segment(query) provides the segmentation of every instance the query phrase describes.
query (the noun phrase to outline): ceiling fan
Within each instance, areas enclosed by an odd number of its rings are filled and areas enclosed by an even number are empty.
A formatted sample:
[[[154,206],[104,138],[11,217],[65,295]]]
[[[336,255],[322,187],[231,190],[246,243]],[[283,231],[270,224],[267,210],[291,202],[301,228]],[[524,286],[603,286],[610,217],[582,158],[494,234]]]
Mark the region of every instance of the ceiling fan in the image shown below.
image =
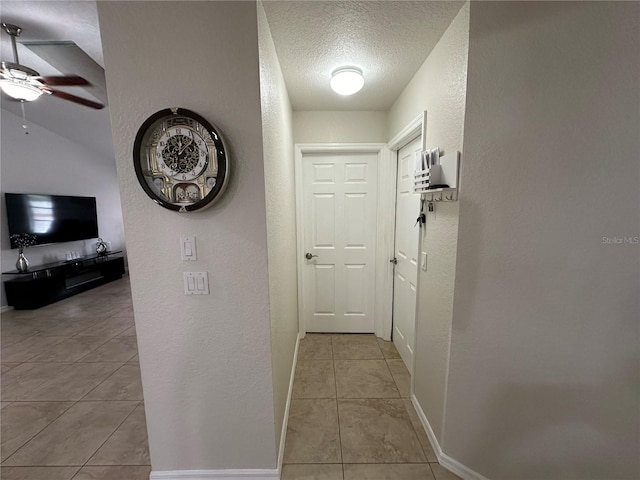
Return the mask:
[[[89,82],[82,77],[74,75],[52,76],[40,76],[38,72],[19,63],[16,43],[16,39],[23,29],[15,25],[2,23],[2,28],[10,35],[14,58],[14,63],[2,61],[0,71],[0,89],[13,98],[25,102],[34,101],[43,94],[48,94],[95,109],[105,108],[103,104],[58,90],[50,87],[55,86],[91,86]]]

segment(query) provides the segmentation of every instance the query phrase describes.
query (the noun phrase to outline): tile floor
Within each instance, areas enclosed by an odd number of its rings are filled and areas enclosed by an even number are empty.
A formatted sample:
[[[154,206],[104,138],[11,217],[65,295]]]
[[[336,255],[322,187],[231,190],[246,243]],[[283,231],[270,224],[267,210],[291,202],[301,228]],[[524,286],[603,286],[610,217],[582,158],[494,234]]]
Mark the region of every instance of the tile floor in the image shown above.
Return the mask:
[[[151,471],[129,282],[127,277],[34,311],[10,311],[1,315],[1,347],[1,422],[0,477],[4,480],[147,480]],[[454,480],[459,478],[439,465],[409,398],[410,377],[393,344],[368,335],[309,334],[301,341],[291,404],[281,480]]]
[[[1,351],[1,420],[0,477],[5,480],[148,480],[150,471],[150,463],[129,281],[125,278],[36,310],[10,311],[2,314],[0,331]]]
[[[369,335],[308,334],[300,343],[288,423],[282,480],[456,480],[460,478],[439,465],[409,397],[410,376],[393,344]]]

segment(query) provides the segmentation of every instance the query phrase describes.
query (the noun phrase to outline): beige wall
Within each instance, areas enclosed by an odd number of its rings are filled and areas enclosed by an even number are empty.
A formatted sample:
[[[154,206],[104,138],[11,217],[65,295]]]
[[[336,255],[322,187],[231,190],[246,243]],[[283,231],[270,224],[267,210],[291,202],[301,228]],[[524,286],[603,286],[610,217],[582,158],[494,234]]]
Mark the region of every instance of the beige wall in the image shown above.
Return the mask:
[[[444,443],[446,453],[486,477],[496,479],[640,479],[639,453],[639,317],[639,245],[632,240],[639,235],[640,42],[639,31],[640,5],[636,2],[472,2],[457,271]],[[632,243],[605,243],[615,237],[631,237]]]
[[[279,445],[284,418],[298,329],[296,245],[295,185],[291,106],[262,3],[258,3],[258,20],[263,137],[267,225],[267,233],[272,355],[276,445]]]
[[[114,142],[123,209],[153,471],[173,470],[272,469],[276,467],[267,259],[267,245],[256,3],[250,2],[98,2],[98,8],[106,69]],[[159,207],[144,193],[135,176],[131,157],[134,138],[141,123],[155,111],[174,106],[192,109],[216,125],[226,137],[231,157],[231,180],[223,199],[207,210],[182,215]],[[211,294],[207,296],[184,296],[183,291],[183,271],[208,271]],[[179,236],[195,235],[199,260],[187,264],[180,259]]]
[[[420,271],[416,337],[414,384],[415,394],[438,440],[442,442],[443,423],[447,382],[450,336],[452,316],[458,224],[458,202],[442,202],[436,204],[435,212],[427,214],[426,228],[422,229],[421,250],[427,253],[428,271]],[[427,127],[426,142],[427,148],[439,147],[449,153],[462,150],[465,107],[469,14],[469,5],[465,4],[424,63],[396,101],[389,113],[389,139],[394,136],[422,111],[427,110]],[[463,154],[462,163],[466,161]]]
[[[384,142],[386,137],[386,123],[387,113],[379,111],[294,111],[293,116],[293,135],[294,143],[377,143]]]

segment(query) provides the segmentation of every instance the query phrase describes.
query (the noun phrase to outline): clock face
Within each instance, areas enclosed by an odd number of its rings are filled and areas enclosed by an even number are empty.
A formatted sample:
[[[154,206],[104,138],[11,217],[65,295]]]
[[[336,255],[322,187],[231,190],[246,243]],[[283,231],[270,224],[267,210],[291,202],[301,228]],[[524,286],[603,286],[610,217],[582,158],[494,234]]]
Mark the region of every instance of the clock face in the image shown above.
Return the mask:
[[[219,132],[208,122],[197,114],[185,109],[176,108],[159,111],[147,119],[138,132],[134,146],[134,164],[139,182],[145,191],[152,199],[165,208],[182,212],[194,211],[211,205],[222,193],[227,183],[229,166],[226,148]]]

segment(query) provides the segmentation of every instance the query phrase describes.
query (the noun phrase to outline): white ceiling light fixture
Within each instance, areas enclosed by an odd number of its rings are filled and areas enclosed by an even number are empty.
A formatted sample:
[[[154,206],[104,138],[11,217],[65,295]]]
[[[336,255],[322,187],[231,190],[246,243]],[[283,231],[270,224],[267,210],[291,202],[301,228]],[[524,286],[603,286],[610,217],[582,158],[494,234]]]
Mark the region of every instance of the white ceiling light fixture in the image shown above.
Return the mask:
[[[332,74],[330,85],[333,90],[338,94],[346,96],[355,94],[363,88],[364,84],[364,79],[362,71],[360,69],[353,67],[342,67],[335,70]]]

